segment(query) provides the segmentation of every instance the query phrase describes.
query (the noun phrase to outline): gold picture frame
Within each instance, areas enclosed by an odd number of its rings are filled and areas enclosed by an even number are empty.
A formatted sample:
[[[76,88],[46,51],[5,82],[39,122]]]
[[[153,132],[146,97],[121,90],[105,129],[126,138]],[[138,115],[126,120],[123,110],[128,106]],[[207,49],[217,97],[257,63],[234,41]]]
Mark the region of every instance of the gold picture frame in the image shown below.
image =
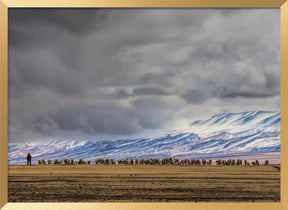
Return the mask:
[[[0,0],[0,17],[1,21],[0,42],[0,208],[4,210],[12,210],[55,209],[67,210],[78,209],[93,210],[101,209],[105,210],[120,209],[136,209],[140,210],[145,209],[156,209],[160,210],[173,209],[189,209],[200,210],[229,209],[238,210],[242,209],[249,210],[269,210],[271,209],[284,210],[288,209],[288,128],[288,81],[284,81],[288,79],[288,0],[144,0],[112,0],[108,1],[104,0],[13,0]],[[177,8],[181,7],[214,8],[263,8],[267,7],[280,8],[281,12],[281,108],[281,187],[281,203],[8,203],[8,8],[17,8],[27,7],[25,8],[40,7],[56,8],[73,7],[130,7],[134,8],[143,7],[147,8],[168,7],[172,7]]]

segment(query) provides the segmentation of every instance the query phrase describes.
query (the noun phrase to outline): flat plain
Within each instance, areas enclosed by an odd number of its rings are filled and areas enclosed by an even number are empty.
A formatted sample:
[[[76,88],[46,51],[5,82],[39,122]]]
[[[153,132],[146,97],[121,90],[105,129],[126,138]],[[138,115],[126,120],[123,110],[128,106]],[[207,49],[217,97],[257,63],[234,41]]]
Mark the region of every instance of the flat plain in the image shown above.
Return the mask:
[[[93,165],[46,165],[42,166],[34,165],[30,166],[18,165],[9,165],[8,172],[8,194],[9,202],[280,202],[280,165],[258,166],[177,166],[168,165],[164,166],[146,165]]]

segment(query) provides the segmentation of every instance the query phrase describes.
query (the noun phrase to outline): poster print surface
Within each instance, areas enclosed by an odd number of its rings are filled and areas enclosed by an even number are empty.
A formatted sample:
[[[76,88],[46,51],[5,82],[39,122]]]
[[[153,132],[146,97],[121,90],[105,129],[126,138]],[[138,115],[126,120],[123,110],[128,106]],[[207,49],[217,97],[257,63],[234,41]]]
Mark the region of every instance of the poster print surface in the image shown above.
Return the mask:
[[[9,163],[9,202],[52,201],[138,201],[159,202],[176,201],[207,202],[280,201],[280,25],[278,9],[10,9],[9,14],[9,145],[8,149]]]

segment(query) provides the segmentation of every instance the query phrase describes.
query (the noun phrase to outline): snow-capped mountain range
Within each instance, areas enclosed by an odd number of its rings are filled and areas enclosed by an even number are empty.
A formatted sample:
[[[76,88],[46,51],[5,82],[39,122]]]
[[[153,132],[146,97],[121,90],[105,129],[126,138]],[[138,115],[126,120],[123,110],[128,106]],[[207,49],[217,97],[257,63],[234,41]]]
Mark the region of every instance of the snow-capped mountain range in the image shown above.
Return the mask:
[[[207,120],[196,121],[192,123],[190,127],[182,131],[172,133],[162,137],[142,139],[127,139],[107,141],[57,141],[53,140],[44,142],[14,143],[9,144],[8,149],[8,164],[24,164],[27,153],[30,152],[33,156],[33,160],[44,159],[56,159],[72,158],[76,160],[82,158],[93,161],[97,158],[112,158],[116,160],[124,158],[165,158],[169,157],[203,159],[232,158],[247,156],[259,155],[265,157],[265,155],[273,153],[278,154],[280,162],[280,112],[266,111],[254,111],[252,112],[228,113],[216,115]]]

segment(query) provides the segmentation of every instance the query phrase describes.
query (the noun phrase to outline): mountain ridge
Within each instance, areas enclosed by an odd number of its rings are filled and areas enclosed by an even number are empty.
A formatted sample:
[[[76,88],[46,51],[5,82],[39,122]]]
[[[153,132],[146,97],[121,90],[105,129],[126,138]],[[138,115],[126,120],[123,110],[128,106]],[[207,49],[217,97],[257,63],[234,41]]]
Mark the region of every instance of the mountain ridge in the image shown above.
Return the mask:
[[[227,113],[215,115],[206,120],[202,120],[194,121],[189,128],[178,132],[161,137],[155,138],[131,139],[117,139],[110,141],[84,141],[80,140],[70,141],[57,141],[55,140],[43,142],[32,142],[21,144],[12,143],[8,145],[8,164],[21,164],[25,163],[25,158],[28,152],[32,154],[34,160],[41,159],[56,159],[72,158],[77,159],[81,158],[93,160],[97,158],[112,158],[116,160],[124,158],[162,158],[171,157],[200,159],[201,158],[214,158],[246,156],[252,156],[256,154],[264,156],[269,153],[280,153],[280,112],[266,111],[255,111],[251,112]]]

